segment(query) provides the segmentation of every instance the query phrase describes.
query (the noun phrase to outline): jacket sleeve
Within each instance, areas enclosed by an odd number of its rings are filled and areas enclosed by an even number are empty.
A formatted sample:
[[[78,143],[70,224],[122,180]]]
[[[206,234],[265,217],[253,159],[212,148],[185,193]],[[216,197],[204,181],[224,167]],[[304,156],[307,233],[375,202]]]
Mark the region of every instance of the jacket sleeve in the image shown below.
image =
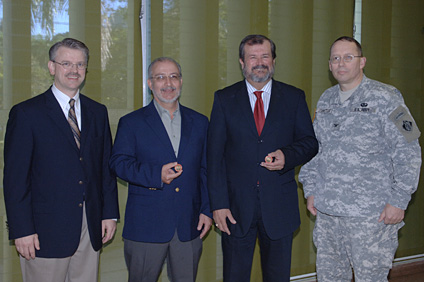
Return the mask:
[[[32,136],[31,121],[25,113],[22,107],[16,106],[11,109],[8,120],[5,138],[4,155],[4,177],[3,181],[4,187],[4,196],[8,223],[9,231],[9,239],[15,239],[30,235],[35,233],[35,228],[33,220],[32,204],[31,177],[30,175],[31,169],[34,141]]]
[[[104,107],[104,142],[103,147],[102,174],[103,180],[102,190],[103,200],[102,219],[119,219],[119,210],[118,197],[116,176],[112,172],[109,167],[109,160],[111,155],[112,145],[112,140],[109,122],[108,115],[106,107]]]
[[[156,164],[149,162],[143,162],[143,160],[137,159],[137,150],[136,138],[133,127],[125,119],[121,118],[118,125],[118,128],[109,164],[111,169],[118,177],[131,184],[148,188],[152,187],[158,189],[162,189],[161,173],[162,165]]]
[[[384,121],[384,128],[386,139],[390,149],[390,154],[393,169],[392,180],[391,195],[388,203],[396,207],[406,210],[412,194],[416,191],[419,179],[421,163],[421,150],[418,139],[420,133],[417,126],[404,102],[400,92],[396,89],[396,94],[388,107]],[[409,137],[412,132],[412,141]],[[397,113],[394,117],[392,113]]]
[[[207,174],[207,137],[205,136],[203,147],[200,171],[200,178],[201,200],[202,204],[201,206],[201,210],[200,212],[211,218],[212,218],[208,191]],[[208,122],[206,118],[206,123],[205,127],[208,128]]]
[[[310,115],[305,98],[304,92],[302,90],[302,95],[299,95],[299,98],[297,102],[295,125],[294,142],[287,146],[280,148],[284,154],[285,158],[285,164],[284,168],[279,172],[282,174],[296,167],[309,161],[317,154],[318,150],[318,142],[315,136]]]
[[[229,208],[230,207],[226,176],[225,160],[224,158],[225,146],[227,137],[225,117],[220,100],[220,96],[216,92],[210,119],[210,122],[208,132],[207,151],[208,173],[208,185],[211,210],[212,211],[219,209]]]
[[[318,166],[320,156],[320,152],[318,152],[318,154],[307,163],[302,166],[299,173],[298,179],[300,183],[302,183],[304,193],[304,197],[307,199],[310,196],[315,196],[316,194],[316,180],[318,176],[317,168]]]

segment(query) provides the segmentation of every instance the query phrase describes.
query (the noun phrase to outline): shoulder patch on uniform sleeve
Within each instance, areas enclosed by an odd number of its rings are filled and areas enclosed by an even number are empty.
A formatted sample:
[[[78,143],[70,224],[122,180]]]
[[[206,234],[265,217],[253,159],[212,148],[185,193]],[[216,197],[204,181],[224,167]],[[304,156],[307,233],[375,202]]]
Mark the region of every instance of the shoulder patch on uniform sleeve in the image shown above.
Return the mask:
[[[421,133],[411,115],[405,107],[401,105],[401,106],[397,107],[389,116],[389,118],[395,125],[400,132],[405,138],[407,142],[410,142],[417,139],[420,135]]]

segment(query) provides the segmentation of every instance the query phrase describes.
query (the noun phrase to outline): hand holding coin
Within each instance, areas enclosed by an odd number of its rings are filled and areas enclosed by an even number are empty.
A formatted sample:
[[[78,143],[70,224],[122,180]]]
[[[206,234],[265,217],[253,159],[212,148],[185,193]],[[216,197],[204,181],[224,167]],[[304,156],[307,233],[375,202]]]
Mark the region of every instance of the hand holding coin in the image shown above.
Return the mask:
[[[178,172],[182,170],[182,165],[181,164],[177,164],[174,168],[175,171]]]

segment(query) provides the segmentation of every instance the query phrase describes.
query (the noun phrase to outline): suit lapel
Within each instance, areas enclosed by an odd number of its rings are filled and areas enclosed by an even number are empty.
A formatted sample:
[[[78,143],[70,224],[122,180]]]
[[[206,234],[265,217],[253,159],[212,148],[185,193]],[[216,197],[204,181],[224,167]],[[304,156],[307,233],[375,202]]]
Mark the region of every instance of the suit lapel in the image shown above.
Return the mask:
[[[80,93],[81,118],[81,134],[80,149],[81,153],[85,147],[87,143],[88,133],[91,132],[90,129],[91,126],[93,121],[93,117],[94,115],[91,110],[88,106],[86,97]]]
[[[162,143],[165,149],[166,147],[167,152],[173,156],[173,158],[176,158],[175,153],[173,149],[172,144],[169,138],[165,128],[159,115],[154,105],[153,100],[146,108],[146,121],[149,125],[154,133],[158,138],[158,141]]]
[[[244,115],[244,120],[247,121],[249,127],[257,137],[258,133],[255,122],[254,117],[251,106],[248,94],[246,83],[247,82],[243,81],[240,90],[236,95],[236,103],[235,107],[239,108],[242,113],[243,117]]]
[[[190,138],[192,131],[193,125],[193,121],[191,117],[187,114],[185,107],[181,106],[181,104],[180,103],[181,123],[181,135],[178,154],[180,156],[184,155],[184,151],[186,148]]]
[[[275,130],[277,129],[273,129],[273,125],[281,116],[281,112],[287,112],[284,108],[286,104],[283,100],[284,100],[284,94],[282,90],[278,84],[273,79],[270,101],[266,119],[262,134],[265,134],[271,130]]]
[[[78,149],[69,124],[59,104],[54,96],[50,88],[45,94],[46,100],[47,113],[51,118],[56,125],[58,126],[59,130],[73,147],[78,151]]]

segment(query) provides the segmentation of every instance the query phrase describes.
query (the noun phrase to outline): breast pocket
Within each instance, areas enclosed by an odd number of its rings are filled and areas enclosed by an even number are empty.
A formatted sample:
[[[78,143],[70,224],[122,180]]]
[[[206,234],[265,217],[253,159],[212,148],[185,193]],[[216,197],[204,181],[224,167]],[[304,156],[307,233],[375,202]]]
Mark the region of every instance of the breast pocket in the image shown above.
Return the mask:
[[[359,153],[371,154],[379,152],[382,148],[380,147],[385,143],[380,140],[384,137],[384,132],[381,123],[380,116],[374,111],[357,111],[356,112],[354,108],[349,114],[343,129],[345,138],[345,142],[352,148]]]

